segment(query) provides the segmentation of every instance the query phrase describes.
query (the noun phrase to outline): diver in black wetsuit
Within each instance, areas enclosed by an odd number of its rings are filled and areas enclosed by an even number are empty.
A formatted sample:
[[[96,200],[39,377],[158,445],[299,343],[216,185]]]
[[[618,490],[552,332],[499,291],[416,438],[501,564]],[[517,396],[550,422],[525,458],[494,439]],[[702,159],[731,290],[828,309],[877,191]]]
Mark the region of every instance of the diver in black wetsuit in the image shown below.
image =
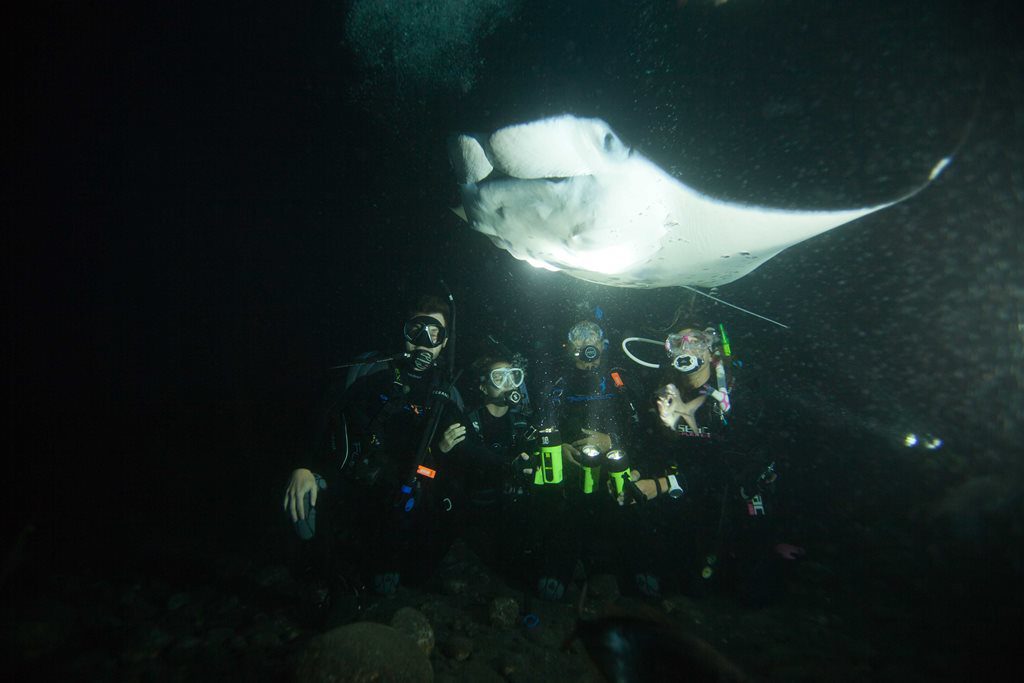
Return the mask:
[[[452,484],[459,477],[443,456],[429,448],[431,419],[437,412],[459,414],[462,402],[437,361],[449,342],[448,322],[453,319],[448,305],[436,296],[421,297],[404,324],[405,353],[389,358],[374,356],[351,368],[346,381],[331,386],[316,445],[305,454],[306,463],[293,471],[282,504],[302,539],[313,539],[319,551],[319,573],[330,581],[342,577],[350,585],[368,578],[375,592],[385,595],[394,593],[402,579],[421,580],[428,577],[450,545],[453,528],[449,513],[459,502]]]
[[[523,531],[527,522],[524,516],[528,483],[523,469],[529,466],[527,435],[531,429],[523,359],[507,352],[478,358],[472,365],[470,374],[476,386],[467,395],[476,396],[462,418],[445,426],[437,448],[458,461],[462,479],[461,485],[468,504],[463,506],[462,527],[469,543],[485,562],[503,571],[521,562]]]
[[[613,562],[618,552],[617,543],[607,544],[604,540],[613,537],[611,526],[621,510],[608,490],[622,487],[628,479],[628,459],[637,423],[634,400],[623,377],[623,371],[608,362],[608,341],[603,330],[595,322],[581,321],[569,330],[563,354],[547,372],[548,381],[538,401],[537,426],[540,430],[542,460],[534,463],[537,469],[530,499],[534,553],[538,592],[542,598],[556,600],[563,596],[579,560],[598,567]],[[544,455],[544,439],[550,439],[548,455]],[[598,533],[603,526],[610,533]]]
[[[659,517],[655,530],[677,539],[673,544],[657,543],[668,551],[662,558],[682,569],[687,589],[702,591],[713,585],[728,585],[738,596],[754,604],[763,604],[781,592],[786,562],[802,556],[803,548],[779,542],[783,518],[774,481],[778,478],[774,460],[761,453],[761,440],[752,428],[759,415],[755,396],[740,391],[740,418],[733,409],[733,399],[736,394],[735,369],[743,364],[733,359],[730,344],[723,327],[700,329],[691,326],[669,335],[664,343],[636,338],[627,341],[649,342],[665,348],[669,361],[657,364],[642,360],[624,346],[627,355],[642,365],[665,369],[655,402],[661,427],[652,431],[643,452],[651,457],[639,463],[637,486],[648,500],[677,500],[676,510]]]

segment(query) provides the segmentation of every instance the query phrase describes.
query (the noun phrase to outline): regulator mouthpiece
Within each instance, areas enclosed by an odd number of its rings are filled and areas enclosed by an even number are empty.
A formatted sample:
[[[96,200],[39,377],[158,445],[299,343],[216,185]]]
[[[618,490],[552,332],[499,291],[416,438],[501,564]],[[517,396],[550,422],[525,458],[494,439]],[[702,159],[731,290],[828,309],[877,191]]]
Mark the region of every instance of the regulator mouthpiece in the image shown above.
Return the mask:
[[[410,360],[414,369],[421,372],[429,368],[433,363],[434,359],[433,355],[429,350],[421,349],[411,353]]]

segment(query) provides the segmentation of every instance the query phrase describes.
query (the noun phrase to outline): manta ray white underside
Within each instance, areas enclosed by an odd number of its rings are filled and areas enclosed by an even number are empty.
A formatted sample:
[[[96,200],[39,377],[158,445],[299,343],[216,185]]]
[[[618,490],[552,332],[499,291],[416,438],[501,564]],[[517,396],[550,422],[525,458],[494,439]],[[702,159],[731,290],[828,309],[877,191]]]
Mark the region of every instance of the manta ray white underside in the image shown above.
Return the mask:
[[[489,136],[459,135],[450,142],[450,156],[462,186],[463,207],[469,224],[515,257],[549,270],[560,270],[583,280],[620,287],[717,286],[738,280],[791,245],[901,201],[914,192],[878,206],[832,211],[796,211],[736,204],[715,199],[690,188],[623,143],[605,121],[565,115],[502,128]],[[935,179],[949,161],[945,159],[936,166],[928,180]]]

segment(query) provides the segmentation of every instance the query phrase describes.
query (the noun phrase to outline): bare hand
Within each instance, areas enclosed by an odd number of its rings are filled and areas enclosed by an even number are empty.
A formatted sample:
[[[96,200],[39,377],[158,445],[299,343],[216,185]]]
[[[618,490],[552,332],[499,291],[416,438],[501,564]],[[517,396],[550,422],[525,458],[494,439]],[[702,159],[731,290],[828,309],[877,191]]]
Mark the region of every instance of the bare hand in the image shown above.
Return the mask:
[[[657,487],[654,479],[642,479],[635,482],[637,487],[645,497],[646,499],[651,500],[657,496]]]
[[[448,453],[452,448],[460,443],[465,439],[466,431],[466,427],[458,423],[454,423],[445,431],[438,445],[442,453]]]
[[[310,507],[315,507],[317,499],[318,489],[314,475],[309,469],[301,468],[293,471],[284,499],[283,507],[285,512],[289,514],[293,523],[306,517],[306,510],[303,502],[306,494],[310,494]]]
[[[607,453],[611,448],[611,439],[609,435],[595,430],[584,428],[583,431],[585,436],[573,442],[573,447],[580,448],[585,445],[592,445],[598,448],[601,453]]]

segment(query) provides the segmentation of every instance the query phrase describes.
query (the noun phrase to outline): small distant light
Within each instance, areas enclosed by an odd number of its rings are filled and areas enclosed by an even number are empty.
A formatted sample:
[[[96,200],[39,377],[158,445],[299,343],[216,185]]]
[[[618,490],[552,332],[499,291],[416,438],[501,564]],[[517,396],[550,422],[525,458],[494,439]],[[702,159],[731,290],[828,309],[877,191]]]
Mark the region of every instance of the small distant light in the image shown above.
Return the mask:
[[[935,450],[939,448],[943,445],[943,439],[936,437],[929,437],[923,444],[924,448],[931,450]]]
[[[918,444],[918,438],[914,433],[909,433],[904,437],[903,442],[906,447],[912,447]]]

